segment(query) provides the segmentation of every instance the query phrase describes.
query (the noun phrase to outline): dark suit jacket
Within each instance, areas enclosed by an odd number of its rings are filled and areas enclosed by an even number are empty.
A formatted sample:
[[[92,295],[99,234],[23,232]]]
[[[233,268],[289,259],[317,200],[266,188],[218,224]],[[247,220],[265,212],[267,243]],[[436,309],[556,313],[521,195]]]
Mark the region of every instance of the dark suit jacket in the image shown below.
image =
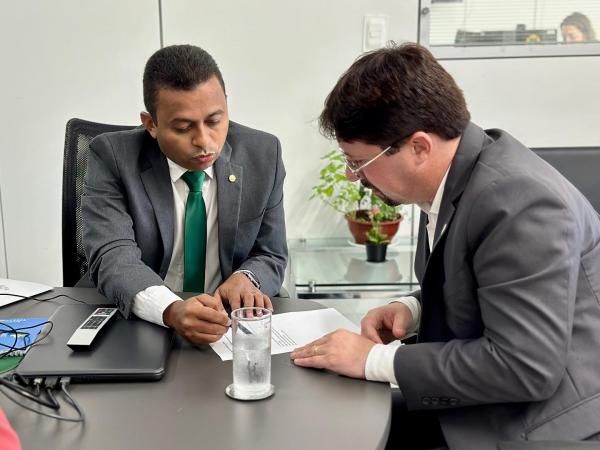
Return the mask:
[[[473,450],[495,449],[497,441],[508,440],[586,439],[600,430],[600,219],[584,196],[553,168],[501,129],[485,131],[470,123],[464,132],[448,175],[431,253],[428,259],[426,252],[425,216],[421,221],[415,271],[421,287],[419,293],[422,309],[419,343],[400,347],[395,356],[395,374],[409,409],[438,409],[440,422],[450,449]]]
[[[92,280],[104,296],[115,301],[124,315],[129,317],[133,297],[142,290],[154,285],[162,285],[171,259],[174,237],[174,212],[173,194],[167,161],[156,141],[143,129],[139,128],[134,130],[102,134],[91,142],[84,194],[82,198],[83,237]],[[281,287],[287,259],[287,253],[283,201],[283,185],[285,170],[282,161],[280,143],[275,136],[230,122],[227,140],[214,166],[217,187],[219,254],[222,279],[226,280],[235,270],[246,269],[253,272],[261,284],[262,291],[270,296],[276,295]],[[231,174],[236,177],[235,183],[228,180]]]

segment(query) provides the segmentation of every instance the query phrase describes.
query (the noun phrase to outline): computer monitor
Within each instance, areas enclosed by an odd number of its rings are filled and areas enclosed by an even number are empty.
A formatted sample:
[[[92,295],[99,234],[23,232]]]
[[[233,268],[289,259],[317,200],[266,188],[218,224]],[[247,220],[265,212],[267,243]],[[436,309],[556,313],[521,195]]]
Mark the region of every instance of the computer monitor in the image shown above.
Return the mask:
[[[544,44],[557,42],[557,29],[528,29],[522,24],[518,24],[514,30],[495,30],[469,31],[461,29],[457,30],[455,37],[455,45],[463,45],[467,46],[480,45],[506,45],[529,44]]]

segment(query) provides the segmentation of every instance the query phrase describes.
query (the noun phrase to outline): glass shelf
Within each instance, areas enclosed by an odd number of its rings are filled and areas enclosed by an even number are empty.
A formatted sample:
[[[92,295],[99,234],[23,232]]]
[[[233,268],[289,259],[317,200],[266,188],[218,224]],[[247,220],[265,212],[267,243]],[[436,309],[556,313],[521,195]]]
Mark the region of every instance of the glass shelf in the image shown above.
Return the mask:
[[[410,290],[417,285],[413,270],[415,245],[409,237],[399,239],[388,246],[386,261],[381,263],[366,262],[366,252],[364,246],[355,244],[344,238],[308,239],[295,239],[288,242],[290,256],[288,268],[288,289],[294,297],[305,298],[334,297],[380,297],[388,293],[392,295]]]

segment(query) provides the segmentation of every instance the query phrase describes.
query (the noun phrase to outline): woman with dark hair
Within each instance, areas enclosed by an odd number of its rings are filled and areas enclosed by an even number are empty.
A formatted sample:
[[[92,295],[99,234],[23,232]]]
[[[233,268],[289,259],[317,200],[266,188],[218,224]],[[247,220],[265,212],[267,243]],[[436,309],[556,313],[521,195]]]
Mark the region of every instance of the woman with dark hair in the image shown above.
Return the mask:
[[[596,36],[590,20],[587,16],[579,12],[574,12],[563,20],[561,24],[561,31],[564,41],[568,43],[579,42],[590,42],[596,40]]]

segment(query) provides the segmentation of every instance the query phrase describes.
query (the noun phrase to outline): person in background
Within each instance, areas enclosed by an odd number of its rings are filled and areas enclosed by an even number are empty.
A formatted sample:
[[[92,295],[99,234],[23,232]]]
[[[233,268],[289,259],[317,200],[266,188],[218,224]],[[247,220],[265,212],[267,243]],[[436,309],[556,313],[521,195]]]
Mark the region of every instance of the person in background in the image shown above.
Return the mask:
[[[596,35],[590,20],[587,16],[579,12],[574,12],[565,18],[560,25],[563,40],[568,43],[583,42],[592,42],[596,41]]]
[[[222,305],[273,307],[269,296],[277,296],[282,284],[287,258],[283,197],[284,170],[279,139],[274,136],[230,121],[223,77],[214,59],[204,49],[189,45],[174,45],[157,50],[146,63],[143,79],[144,101],[147,111],[141,113],[142,128],[100,135],[91,142],[82,202],[83,240],[89,265],[89,276],[100,292],[116,303],[126,319],[132,313],[143,319],[172,328],[193,343],[215,342],[225,333],[230,321]],[[203,293],[183,301],[175,292],[181,291]]]
[[[600,440],[600,432],[600,252],[600,217],[583,195],[557,171],[511,135],[499,129],[483,130],[471,121],[461,89],[427,49],[414,43],[382,49],[361,56],[340,78],[326,100],[320,120],[325,136],[336,138],[347,162],[346,177],[365,184],[390,205],[414,203],[422,209],[414,267],[420,289],[396,302],[369,311],[361,323],[361,335],[340,329],[296,350],[290,355],[296,365],[330,370],[351,377],[398,384],[401,396],[393,412],[389,448],[422,449],[446,445],[452,450],[496,450],[499,441],[540,440]],[[417,343],[405,345],[385,345],[416,331]]]

